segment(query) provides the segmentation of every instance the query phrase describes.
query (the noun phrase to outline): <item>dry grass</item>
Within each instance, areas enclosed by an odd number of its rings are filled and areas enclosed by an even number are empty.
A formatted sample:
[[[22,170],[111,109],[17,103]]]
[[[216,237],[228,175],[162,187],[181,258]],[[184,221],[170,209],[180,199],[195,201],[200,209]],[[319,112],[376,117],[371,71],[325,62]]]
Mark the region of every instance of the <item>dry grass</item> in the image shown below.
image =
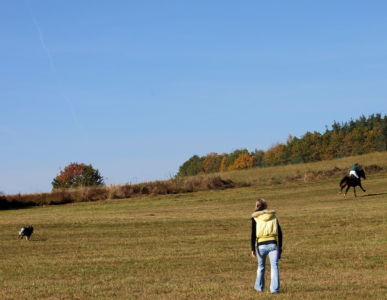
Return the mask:
[[[185,193],[207,190],[215,190],[235,187],[235,184],[230,180],[224,180],[219,176],[196,176],[194,177],[180,178],[162,181],[146,182],[146,183],[109,186],[83,187],[84,188],[58,190],[48,193],[25,194],[7,195],[0,195],[0,209],[9,209],[22,208],[32,206],[50,205],[94,201],[110,199],[124,199],[133,197],[153,195],[159,195]]]
[[[337,194],[339,177],[309,182],[288,182],[284,184],[259,184],[248,187],[183,194],[162,195],[120,200],[113,200],[0,211],[0,254],[0,299],[269,299],[385,299],[386,289],[386,222],[387,174],[383,172],[370,175],[364,183],[369,194],[362,194],[357,198],[352,197],[344,198]],[[252,286],[255,278],[256,264],[250,257],[250,217],[256,196],[268,199],[270,208],[276,209],[284,234],[284,253],[280,262],[282,293],[278,295],[254,292]],[[20,226],[31,223],[36,228],[31,241],[17,240],[17,232]],[[285,168],[271,173],[272,177],[291,176]],[[376,163],[385,167],[386,160]],[[327,165],[326,170],[333,168]]]

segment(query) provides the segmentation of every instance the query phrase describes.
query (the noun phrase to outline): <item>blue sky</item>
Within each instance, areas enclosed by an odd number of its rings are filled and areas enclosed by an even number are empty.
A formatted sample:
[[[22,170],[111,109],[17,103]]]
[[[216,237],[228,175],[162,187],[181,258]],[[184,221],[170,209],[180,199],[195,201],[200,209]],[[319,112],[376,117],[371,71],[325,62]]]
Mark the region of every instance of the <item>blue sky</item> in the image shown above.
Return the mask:
[[[83,162],[97,167],[110,185],[169,178],[175,174],[182,163],[194,154],[203,155],[212,152],[230,152],[239,148],[266,149],[276,142],[284,142],[289,134],[299,136],[308,131],[322,131],[334,121],[346,121],[374,113],[387,113],[387,77],[387,1],[107,1],[4,0],[0,2],[0,191],[7,193],[29,193],[49,191],[51,181],[69,162]]]

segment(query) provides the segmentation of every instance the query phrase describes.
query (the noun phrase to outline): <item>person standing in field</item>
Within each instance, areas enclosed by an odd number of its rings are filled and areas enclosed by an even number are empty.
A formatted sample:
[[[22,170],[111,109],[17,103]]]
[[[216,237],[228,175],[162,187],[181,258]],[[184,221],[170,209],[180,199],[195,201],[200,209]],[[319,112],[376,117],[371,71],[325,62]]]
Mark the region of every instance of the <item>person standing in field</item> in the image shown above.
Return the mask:
[[[253,258],[257,259],[258,263],[257,275],[254,287],[255,290],[259,291],[263,291],[265,285],[265,281],[264,277],[265,273],[265,269],[266,257],[269,256],[271,267],[271,278],[270,289],[271,293],[279,293],[280,289],[279,265],[279,261],[282,251],[282,232],[274,210],[267,210],[267,202],[263,199],[257,199],[256,204],[255,211],[252,215],[251,246],[251,254]]]

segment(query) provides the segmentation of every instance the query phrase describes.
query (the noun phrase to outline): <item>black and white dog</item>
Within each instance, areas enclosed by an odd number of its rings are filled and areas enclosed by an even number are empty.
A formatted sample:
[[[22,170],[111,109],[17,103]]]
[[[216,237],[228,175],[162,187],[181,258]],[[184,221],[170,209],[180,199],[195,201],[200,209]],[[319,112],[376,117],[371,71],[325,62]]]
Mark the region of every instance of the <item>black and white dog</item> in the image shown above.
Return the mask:
[[[26,226],[21,228],[19,232],[19,239],[21,239],[25,237],[27,241],[28,240],[29,240],[34,230],[33,226],[29,225],[31,226]]]

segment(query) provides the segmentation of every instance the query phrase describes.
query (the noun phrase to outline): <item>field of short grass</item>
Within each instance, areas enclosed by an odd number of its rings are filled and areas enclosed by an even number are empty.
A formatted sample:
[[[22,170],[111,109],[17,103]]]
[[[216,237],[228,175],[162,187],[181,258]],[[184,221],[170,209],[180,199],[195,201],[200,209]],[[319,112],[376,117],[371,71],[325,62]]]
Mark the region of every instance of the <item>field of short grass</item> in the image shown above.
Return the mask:
[[[161,196],[58,205],[15,210],[0,211],[0,299],[270,299],[384,299],[387,292],[386,262],[387,257],[386,242],[387,174],[383,172],[370,175],[364,183],[367,193],[359,192],[355,199],[351,191],[345,199],[338,192],[338,178],[307,182],[288,182],[281,184],[259,184],[259,176],[279,176],[299,173],[348,164],[354,160],[338,160],[330,162],[253,170],[230,173],[227,177],[252,182],[252,186],[232,189]],[[284,250],[280,265],[282,292],[277,295],[256,292],[252,289],[256,271],[256,263],[250,256],[250,217],[257,197],[266,198],[270,208],[275,209],[284,233]],[[19,227],[34,224],[35,232],[30,241],[16,239]],[[367,156],[367,164],[387,165],[386,153]]]

